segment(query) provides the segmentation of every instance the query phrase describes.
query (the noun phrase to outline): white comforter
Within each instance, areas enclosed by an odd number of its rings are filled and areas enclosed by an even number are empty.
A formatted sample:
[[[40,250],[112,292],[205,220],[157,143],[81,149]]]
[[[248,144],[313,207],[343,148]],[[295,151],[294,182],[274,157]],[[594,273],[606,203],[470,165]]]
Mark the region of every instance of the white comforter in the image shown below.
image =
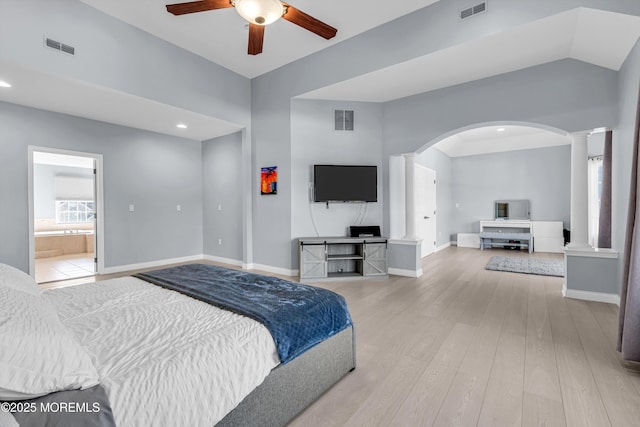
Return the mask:
[[[255,321],[132,277],[124,278],[48,291],[44,294],[56,307],[62,321],[89,351],[100,376],[100,381],[107,391],[118,426],[212,426],[229,412],[262,381],[279,362],[276,348],[270,333],[263,325]]]

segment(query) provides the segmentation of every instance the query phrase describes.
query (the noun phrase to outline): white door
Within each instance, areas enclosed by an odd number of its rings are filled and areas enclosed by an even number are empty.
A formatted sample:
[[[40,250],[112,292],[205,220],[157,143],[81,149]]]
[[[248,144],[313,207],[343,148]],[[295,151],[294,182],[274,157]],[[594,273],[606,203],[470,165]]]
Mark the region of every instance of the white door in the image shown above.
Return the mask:
[[[421,252],[421,256],[424,257],[433,253],[436,247],[436,175],[435,171],[420,165],[416,164],[415,173],[415,204],[416,232],[418,237],[422,239]]]

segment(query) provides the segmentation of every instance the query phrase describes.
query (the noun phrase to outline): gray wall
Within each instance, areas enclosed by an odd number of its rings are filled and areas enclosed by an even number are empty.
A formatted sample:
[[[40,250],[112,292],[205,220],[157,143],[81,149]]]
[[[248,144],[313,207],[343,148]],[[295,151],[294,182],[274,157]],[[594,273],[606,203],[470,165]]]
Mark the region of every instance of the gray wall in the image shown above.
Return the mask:
[[[494,219],[494,201],[502,199],[526,199],[530,201],[531,220],[562,221],[566,228],[570,222],[570,161],[571,149],[569,145],[559,147],[516,151],[473,156],[457,157],[452,159],[453,171],[453,218],[452,233],[465,232],[479,232],[479,220]],[[454,208],[456,203],[460,204],[458,208]]]
[[[421,264],[420,247],[412,244],[397,243],[391,240],[388,244],[388,267],[392,275],[394,270],[404,270],[407,272],[418,272],[421,268]]]
[[[26,270],[28,263],[27,192],[26,169],[28,144],[105,154],[105,194],[107,199],[105,215],[106,267],[201,254],[203,249],[201,143],[90,121],[2,104],[0,120],[0,162],[2,166],[0,188],[0,260]],[[20,2],[0,0],[0,60],[153,100],[225,120],[246,127],[246,134],[250,136],[251,110],[251,83],[249,79],[105,14],[77,0],[33,0]],[[44,34],[76,47],[76,56],[61,55],[43,47]],[[132,202],[136,207],[135,213],[129,213],[127,207]],[[176,204],[182,204],[182,212],[176,212]]]
[[[568,132],[573,132],[616,124],[617,102],[617,72],[571,59],[567,59],[550,63],[405,98],[387,103],[384,112],[385,126],[384,130],[385,154],[396,154],[413,151],[428,147],[449,135],[476,125],[498,122],[529,123],[549,127]]]
[[[618,260],[609,258],[587,257],[570,255],[566,255],[566,278],[567,296],[572,298],[571,291],[578,291],[595,292],[613,295],[619,294],[616,284],[611,280],[617,276]]]
[[[436,207],[437,211],[436,230],[437,237],[436,242],[437,246],[441,246],[453,241],[450,237],[455,232],[453,228],[454,201],[453,200],[454,189],[453,184],[453,164],[451,158],[436,148],[431,148],[426,150],[416,157],[416,162],[436,171]]]
[[[295,263],[292,257],[292,181],[291,98],[314,89],[517,26],[562,11],[580,6],[640,14],[640,4],[635,0],[559,0],[552,2],[519,2],[496,0],[491,3],[491,12],[465,22],[458,21],[457,12],[469,4],[464,0],[443,1],[352,38],[250,81],[228,70],[125,24],[75,0],[38,0],[26,1],[0,0],[0,59],[156,100],[247,126],[245,134],[250,139],[253,152],[252,164],[253,230],[256,263],[290,269]],[[599,116],[597,126],[615,125],[618,89],[616,72],[570,64],[538,67],[427,95],[429,100],[401,101],[392,105],[390,115],[383,115],[385,126],[397,124],[386,120],[399,113],[398,126],[383,135],[383,160],[389,153],[411,151],[456,128],[492,119],[530,121],[576,130],[593,127],[594,117]],[[258,193],[259,167],[278,165],[281,191],[275,197],[260,197]],[[71,60],[63,55],[53,55],[41,46],[43,33],[75,45],[79,54]],[[9,146],[2,152],[15,161],[23,155],[21,147]],[[18,223],[24,219],[7,214]],[[383,168],[383,181],[386,187],[387,174]],[[9,226],[2,223],[2,232]]]
[[[384,109],[383,151],[385,156],[399,152],[409,152],[423,149],[461,130],[481,126],[487,123],[526,124],[569,131],[583,130],[601,126],[611,126],[616,123],[618,79],[616,72],[574,60],[563,60],[494,77],[426,93],[386,103]],[[477,218],[467,217],[452,228],[451,233],[466,231],[454,229]],[[390,221],[385,211],[385,225]],[[385,176],[385,185],[389,184]],[[482,215],[481,211],[473,215]]]
[[[203,142],[202,151],[203,177],[203,246],[204,254],[225,258],[237,261],[243,261],[242,200],[242,133],[236,133]],[[220,246],[218,239],[223,239]]]
[[[444,48],[515,27],[549,15],[581,6],[640,14],[640,4],[635,0],[627,0],[614,3],[608,0],[559,0],[552,2],[519,2],[499,0],[491,2],[491,12],[463,23],[457,17],[458,11],[469,5],[466,0],[442,1],[313,54],[252,80],[252,141],[255,175],[261,165],[278,165],[283,191],[275,197],[261,198],[254,192],[254,238],[256,262],[286,268],[294,267],[291,245],[291,234],[285,239],[282,230],[291,229],[291,153],[292,149],[290,99],[315,89],[359,75],[428,54]],[[383,158],[387,159],[389,154],[413,151],[426,144],[432,139],[466,125],[486,121],[489,117],[499,120],[520,120],[554,124],[567,130],[580,130],[592,127],[596,118],[600,126],[615,123],[616,97],[616,72],[595,68],[588,71],[580,70],[580,65],[555,65],[555,72],[544,67],[495,77],[484,91],[485,81],[463,88],[467,95],[455,94],[460,88],[428,95],[427,108],[423,102],[398,101],[384,117],[385,129],[389,125],[394,127],[383,134]],[[383,193],[388,194],[388,172],[383,170]],[[271,218],[274,211],[282,212],[278,218]],[[384,226],[388,227],[388,214]],[[452,95],[451,101],[444,95]]]
[[[105,267],[118,266],[202,254],[202,143],[140,130],[0,102],[0,262],[7,263],[23,270],[28,271],[28,146],[32,145],[92,153],[104,155],[104,219]],[[129,212],[128,205],[135,204],[135,212]],[[182,211],[177,213],[176,204],[182,205]]]
[[[378,165],[378,199],[382,199],[381,171],[382,163],[382,141],[381,108],[379,104],[363,103],[348,103],[300,100],[294,99],[291,106],[292,122],[291,138],[292,142],[292,206],[292,233],[294,238],[301,237],[316,236],[313,219],[319,236],[339,236],[346,235],[348,229],[360,214],[364,214],[361,225],[382,225],[382,201],[364,205],[360,203],[330,203],[328,210],[325,203],[315,203],[310,201],[310,186],[312,182],[312,169],[314,164],[365,165]],[[355,131],[333,131],[333,109],[354,109],[355,123]]]
[[[381,172],[382,168],[382,109],[379,104],[334,102],[293,99],[291,103],[291,200],[292,266],[297,266],[298,255],[296,239],[300,237],[319,236],[345,236],[350,225],[382,225],[383,218]],[[314,164],[363,165],[378,165],[378,202],[366,203],[330,203],[328,210],[326,204],[310,202],[310,186],[312,182],[312,168]],[[347,109],[354,110],[355,123],[354,131],[334,131],[333,109]]]
[[[618,279],[615,284],[611,284],[611,289],[602,291],[620,293],[622,266],[623,266],[626,225],[628,210],[629,187],[631,178],[631,164],[638,97],[640,69],[640,40],[636,45],[620,70],[618,91],[619,101],[619,119],[617,125],[613,127],[612,158],[612,247],[620,252],[618,274]]]
[[[64,76],[193,111],[245,126],[250,124],[250,107],[251,97],[250,80],[225,68],[101,12],[77,0],[30,0],[26,1],[0,0],[0,59],[48,73]],[[43,35],[76,47],[75,57],[59,54],[43,47]]]
[[[253,260],[258,266],[265,265],[287,269],[295,268],[292,254],[294,250],[291,229],[291,188],[292,184],[291,169],[291,140],[290,97],[282,97],[282,91],[290,82],[282,81],[272,85],[262,85],[257,83],[257,79],[252,79],[252,137],[251,142],[253,179],[252,194],[253,198],[252,211]],[[277,195],[263,196],[259,195],[260,167],[278,166],[278,191]]]

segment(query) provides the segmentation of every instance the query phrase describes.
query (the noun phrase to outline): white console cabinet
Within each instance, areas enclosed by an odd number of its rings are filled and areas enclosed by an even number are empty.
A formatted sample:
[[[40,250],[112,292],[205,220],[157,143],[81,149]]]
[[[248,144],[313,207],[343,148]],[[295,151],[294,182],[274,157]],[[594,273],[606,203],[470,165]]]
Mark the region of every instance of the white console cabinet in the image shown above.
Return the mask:
[[[329,279],[363,278],[388,275],[387,258],[387,239],[383,237],[360,237],[356,238],[344,237],[310,237],[308,238],[299,238],[299,271],[301,281]]]
[[[532,231],[534,238],[534,248],[535,252],[541,252],[562,253],[564,245],[563,226],[563,221],[533,221]]]
[[[562,253],[564,245],[563,226],[563,221],[541,221],[519,220],[482,220],[480,223],[480,231],[503,231],[508,232],[516,229],[522,232],[530,233],[532,237],[533,252],[541,252]]]

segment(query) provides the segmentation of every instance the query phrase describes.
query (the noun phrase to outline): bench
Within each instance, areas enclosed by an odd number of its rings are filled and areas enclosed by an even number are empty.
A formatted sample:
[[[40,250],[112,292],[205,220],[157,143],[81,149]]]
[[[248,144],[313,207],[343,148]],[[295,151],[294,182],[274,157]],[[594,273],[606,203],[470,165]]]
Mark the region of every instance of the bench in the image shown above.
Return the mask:
[[[529,252],[532,253],[533,247],[532,242],[531,244],[532,237],[531,233],[519,232],[479,232],[480,242],[480,248],[482,251],[485,247],[490,248],[495,246],[498,247],[527,247]],[[497,242],[493,240],[499,240]]]

